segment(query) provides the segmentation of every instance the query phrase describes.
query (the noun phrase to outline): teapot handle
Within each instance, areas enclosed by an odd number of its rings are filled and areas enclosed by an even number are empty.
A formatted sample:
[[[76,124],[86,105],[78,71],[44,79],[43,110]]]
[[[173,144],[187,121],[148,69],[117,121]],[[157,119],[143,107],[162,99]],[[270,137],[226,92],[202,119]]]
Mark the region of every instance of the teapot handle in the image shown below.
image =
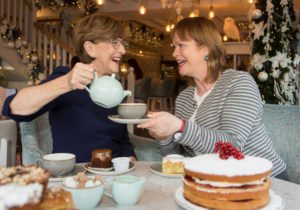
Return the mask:
[[[98,77],[98,76],[95,70],[94,72],[93,83]],[[91,93],[90,89],[86,86],[85,85],[85,89],[90,93]]]

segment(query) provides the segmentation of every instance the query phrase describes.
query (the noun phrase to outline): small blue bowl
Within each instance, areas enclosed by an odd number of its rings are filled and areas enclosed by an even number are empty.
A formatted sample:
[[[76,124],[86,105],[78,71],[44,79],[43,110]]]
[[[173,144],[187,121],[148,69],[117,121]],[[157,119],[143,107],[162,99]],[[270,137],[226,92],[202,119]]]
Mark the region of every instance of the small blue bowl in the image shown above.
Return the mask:
[[[65,185],[65,178],[62,182],[62,186],[65,190],[70,192],[72,195],[73,200],[76,208],[79,209],[94,209],[102,199],[104,189],[103,184],[94,186],[93,187],[77,188],[69,187]]]

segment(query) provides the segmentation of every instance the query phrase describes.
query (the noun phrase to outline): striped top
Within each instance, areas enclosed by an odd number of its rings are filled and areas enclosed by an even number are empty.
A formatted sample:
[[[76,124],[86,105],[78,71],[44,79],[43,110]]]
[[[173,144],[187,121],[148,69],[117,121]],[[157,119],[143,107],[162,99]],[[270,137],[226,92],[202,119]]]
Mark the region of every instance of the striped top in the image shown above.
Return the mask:
[[[213,153],[215,142],[222,141],[230,142],[245,154],[253,156],[265,158],[269,160],[273,163],[273,169],[272,176],[276,176],[286,169],[286,165],[277,153],[274,148],[263,123],[263,108],[260,94],[257,85],[251,75],[245,72],[228,69],[220,76],[210,94],[204,100],[201,105],[197,108],[197,103],[194,98],[195,87],[189,87],[180,93],[176,100],[175,115],[180,118],[186,119],[186,126],[184,131],[179,140],[172,138],[162,141],[157,141],[161,146],[163,154],[180,153],[189,156],[195,156],[194,150],[202,154]],[[197,109],[194,123],[189,120],[196,109]]]

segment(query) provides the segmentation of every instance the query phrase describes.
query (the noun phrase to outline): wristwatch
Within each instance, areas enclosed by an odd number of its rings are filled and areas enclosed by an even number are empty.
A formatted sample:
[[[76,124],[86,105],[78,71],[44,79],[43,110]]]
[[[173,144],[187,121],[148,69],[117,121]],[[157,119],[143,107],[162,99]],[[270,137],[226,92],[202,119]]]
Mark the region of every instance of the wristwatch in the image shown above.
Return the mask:
[[[182,124],[179,130],[174,133],[173,135],[173,139],[175,140],[179,140],[181,137],[184,130],[186,126],[186,121],[182,119]]]
[[[183,133],[178,131],[173,134],[173,139],[177,141],[181,138],[182,134]]]

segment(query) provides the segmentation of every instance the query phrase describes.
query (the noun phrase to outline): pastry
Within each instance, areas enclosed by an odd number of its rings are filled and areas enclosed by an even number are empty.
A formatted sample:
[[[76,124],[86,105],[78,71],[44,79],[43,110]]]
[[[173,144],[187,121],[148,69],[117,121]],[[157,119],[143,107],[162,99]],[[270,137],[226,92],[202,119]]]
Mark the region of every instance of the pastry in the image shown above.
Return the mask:
[[[184,160],[185,160],[184,156],[175,154],[171,154],[173,155],[168,155],[164,157],[163,156],[162,165],[162,172],[166,174],[183,174],[184,172]]]

